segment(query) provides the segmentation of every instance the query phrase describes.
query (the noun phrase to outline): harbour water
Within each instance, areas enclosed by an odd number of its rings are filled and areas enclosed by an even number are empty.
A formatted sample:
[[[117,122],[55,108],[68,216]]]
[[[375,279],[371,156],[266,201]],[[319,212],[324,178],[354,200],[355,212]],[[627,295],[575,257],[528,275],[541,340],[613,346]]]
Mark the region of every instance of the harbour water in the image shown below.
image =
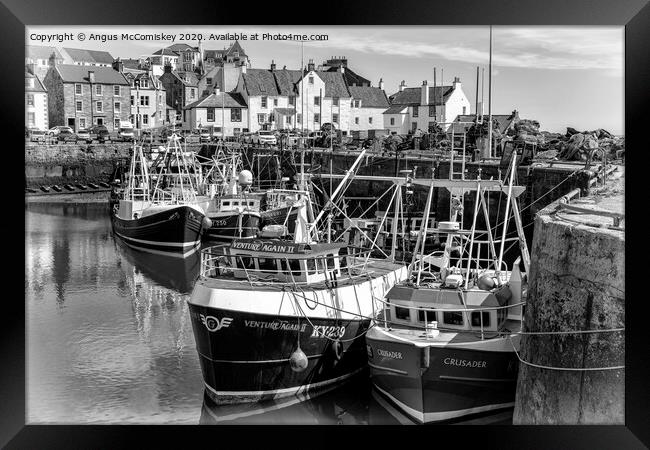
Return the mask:
[[[129,248],[112,235],[107,203],[67,204],[28,203],[25,210],[26,228],[26,404],[27,424],[214,424],[219,423],[260,424],[412,424],[372,389],[366,371],[349,383],[311,400],[293,403],[218,407],[204,397],[204,387],[186,302],[199,271],[199,254],[183,259],[148,254]],[[471,420],[463,423],[512,423],[512,410]]]

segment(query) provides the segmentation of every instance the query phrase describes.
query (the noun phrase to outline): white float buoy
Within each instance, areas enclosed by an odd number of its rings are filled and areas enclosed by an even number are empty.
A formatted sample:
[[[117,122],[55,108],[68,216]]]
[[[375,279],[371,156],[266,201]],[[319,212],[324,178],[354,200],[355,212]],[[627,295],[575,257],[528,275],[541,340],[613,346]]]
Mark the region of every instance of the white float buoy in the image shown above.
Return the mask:
[[[302,372],[307,368],[308,364],[308,359],[304,352],[303,352],[299,346],[290,356],[289,361],[291,369],[295,372]]]

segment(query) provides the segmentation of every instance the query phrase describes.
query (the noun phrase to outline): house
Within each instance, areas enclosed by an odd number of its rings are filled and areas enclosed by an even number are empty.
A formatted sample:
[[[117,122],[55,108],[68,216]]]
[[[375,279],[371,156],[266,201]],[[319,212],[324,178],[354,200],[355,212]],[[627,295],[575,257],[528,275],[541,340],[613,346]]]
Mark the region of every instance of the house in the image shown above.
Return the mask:
[[[176,71],[193,72],[199,67],[201,59],[201,53],[197,47],[193,47],[185,43],[176,43],[166,48],[166,50],[172,51],[178,55],[178,59],[176,65]]]
[[[41,130],[45,130],[49,129],[48,112],[48,100],[47,91],[38,77],[30,71],[26,70],[25,75],[25,125],[29,128],[36,128]]]
[[[167,123],[166,108],[166,95],[164,87],[159,79],[152,74],[151,70],[144,70],[129,68],[125,67],[122,61],[119,59],[113,62],[113,69],[122,73],[130,84],[131,91],[130,102],[130,114],[129,119],[136,129],[144,129],[162,126]]]
[[[353,85],[348,87],[351,96],[350,123],[349,127],[351,131],[382,130],[386,129],[384,122],[384,113],[389,106],[388,99],[383,89],[383,80],[380,80],[379,87]]]
[[[343,73],[347,86],[372,86],[369,80],[357,74],[348,67],[348,61],[346,57],[332,57],[324,62],[318,69],[319,71],[338,72]]]
[[[92,50],[69,48],[65,47],[61,49],[61,53],[64,59],[63,63],[67,64],[84,65],[106,67],[111,67],[114,60],[113,56],[109,52]]]
[[[66,125],[72,127],[75,131],[95,125],[105,125],[109,131],[116,131],[120,125],[120,121],[128,121],[130,114],[130,99],[131,91],[129,83],[123,74],[110,67],[73,65],[67,64],[55,64],[47,73],[43,81],[48,93],[48,116],[49,126]]]
[[[512,114],[498,115],[492,114],[492,119],[498,123],[498,131],[502,134],[506,134],[509,130],[514,129],[515,124],[520,120],[520,118],[517,110],[513,110]],[[476,115],[459,115],[456,120],[452,125],[454,132],[459,133],[467,132],[476,119]],[[483,121],[487,121],[489,116],[486,114],[483,115]]]
[[[25,64],[31,67],[31,73],[35,75],[42,80],[45,76],[51,64],[51,60],[57,64],[63,64],[64,62],[63,57],[59,51],[59,50],[54,47],[48,46],[44,46],[26,45],[25,60]]]
[[[215,133],[224,133],[224,136],[234,136],[249,129],[248,120],[247,106],[242,95],[237,93],[223,92],[217,89],[213,93],[195,102],[188,105],[184,108],[184,112],[183,129],[195,129],[201,127],[212,127]]]
[[[231,43],[229,47],[222,50],[205,50],[203,53],[203,66],[206,73],[215,67],[221,66],[227,63],[234,65],[234,66],[249,65],[249,60],[243,49],[237,40],[236,42]]]
[[[179,55],[173,51],[166,49],[161,49],[153,53],[147,60],[150,66],[154,75],[160,77],[165,71],[165,66],[170,66],[172,70],[176,70],[178,63]]]
[[[164,72],[159,78],[166,92],[166,103],[174,107],[178,114],[183,112],[185,107],[199,99],[198,78],[197,73],[190,71],[173,71],[171,65],[167,65]]]
[[[425,79],[419,88],[407,88],[404,81],[400,84],[399,91],[389,97],[390,107],[384,112],[384,123],[386,128],[399,134],[405,134],[419,129],[425,132],[436,122],[446,130],[459,115],[467,115],[470,111],[470,103],[463,91],[460,79],[456,77],[451,86],[430,86]]]

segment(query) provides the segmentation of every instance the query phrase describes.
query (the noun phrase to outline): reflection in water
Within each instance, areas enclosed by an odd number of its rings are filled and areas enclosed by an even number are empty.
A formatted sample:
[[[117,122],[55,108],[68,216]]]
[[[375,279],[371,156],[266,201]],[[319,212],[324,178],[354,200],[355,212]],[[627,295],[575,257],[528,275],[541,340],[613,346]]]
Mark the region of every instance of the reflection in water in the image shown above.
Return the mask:
[[[61,305],[63,304],[65,295],[65,285],[69,279],[70,273],[70,251],[69,244],[67,239],[57,239],[54,243],[52,250],[53,276],[55,281],[57,294],[57,302]]]

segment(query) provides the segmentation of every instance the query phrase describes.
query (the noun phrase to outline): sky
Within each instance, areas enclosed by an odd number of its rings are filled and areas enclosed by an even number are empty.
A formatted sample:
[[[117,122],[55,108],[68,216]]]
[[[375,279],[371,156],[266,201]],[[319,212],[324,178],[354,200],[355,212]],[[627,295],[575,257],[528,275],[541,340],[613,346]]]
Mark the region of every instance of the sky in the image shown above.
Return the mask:
[[[150,54],[173,43],[183,42],[198,46],[197,34],[201,34],[203,49],[223,49],[231,41],[220,39],[227,33],[245,36],[239,40],[254,68],[269,68],[273,59],[278,68],[297,69],[312,59],[317,66],[332,56],[347,56],[349,68],[371,81],[374,87],[383,79],[387,96],[397,92],[401,79],[410,87],[420,86],[425,79],[432,86],[435,67],[437,83],[450,84],[454,77],[459,77],[474,114],[476,104],[477,66],[484,75],[482,86],[479,82],[479,98],[483,97],[485,104],[484,113],[488,113],[490,30],[488,26],[213,26],[27,26],[25,44],[105,50],[115,57],[132,58]],[[624,134],[624,27],[581,26],[569,27],[547,26],[526,27],[494,26],[492,30],[492,114],[508,114],[517,109],[521,118],[539,121],[542,130],[564,133],[568,126],[582,131],[603,128],[614,134]],[[146,35],[159,34],[173,35],[176,40],[122,40],[122,33]],[[278,35],[327,35],[327,40],[312,40],[302,43],[295,40],[279,40],[268,37]],[[84,33],[85,40],[79,41],[79,33]]]

